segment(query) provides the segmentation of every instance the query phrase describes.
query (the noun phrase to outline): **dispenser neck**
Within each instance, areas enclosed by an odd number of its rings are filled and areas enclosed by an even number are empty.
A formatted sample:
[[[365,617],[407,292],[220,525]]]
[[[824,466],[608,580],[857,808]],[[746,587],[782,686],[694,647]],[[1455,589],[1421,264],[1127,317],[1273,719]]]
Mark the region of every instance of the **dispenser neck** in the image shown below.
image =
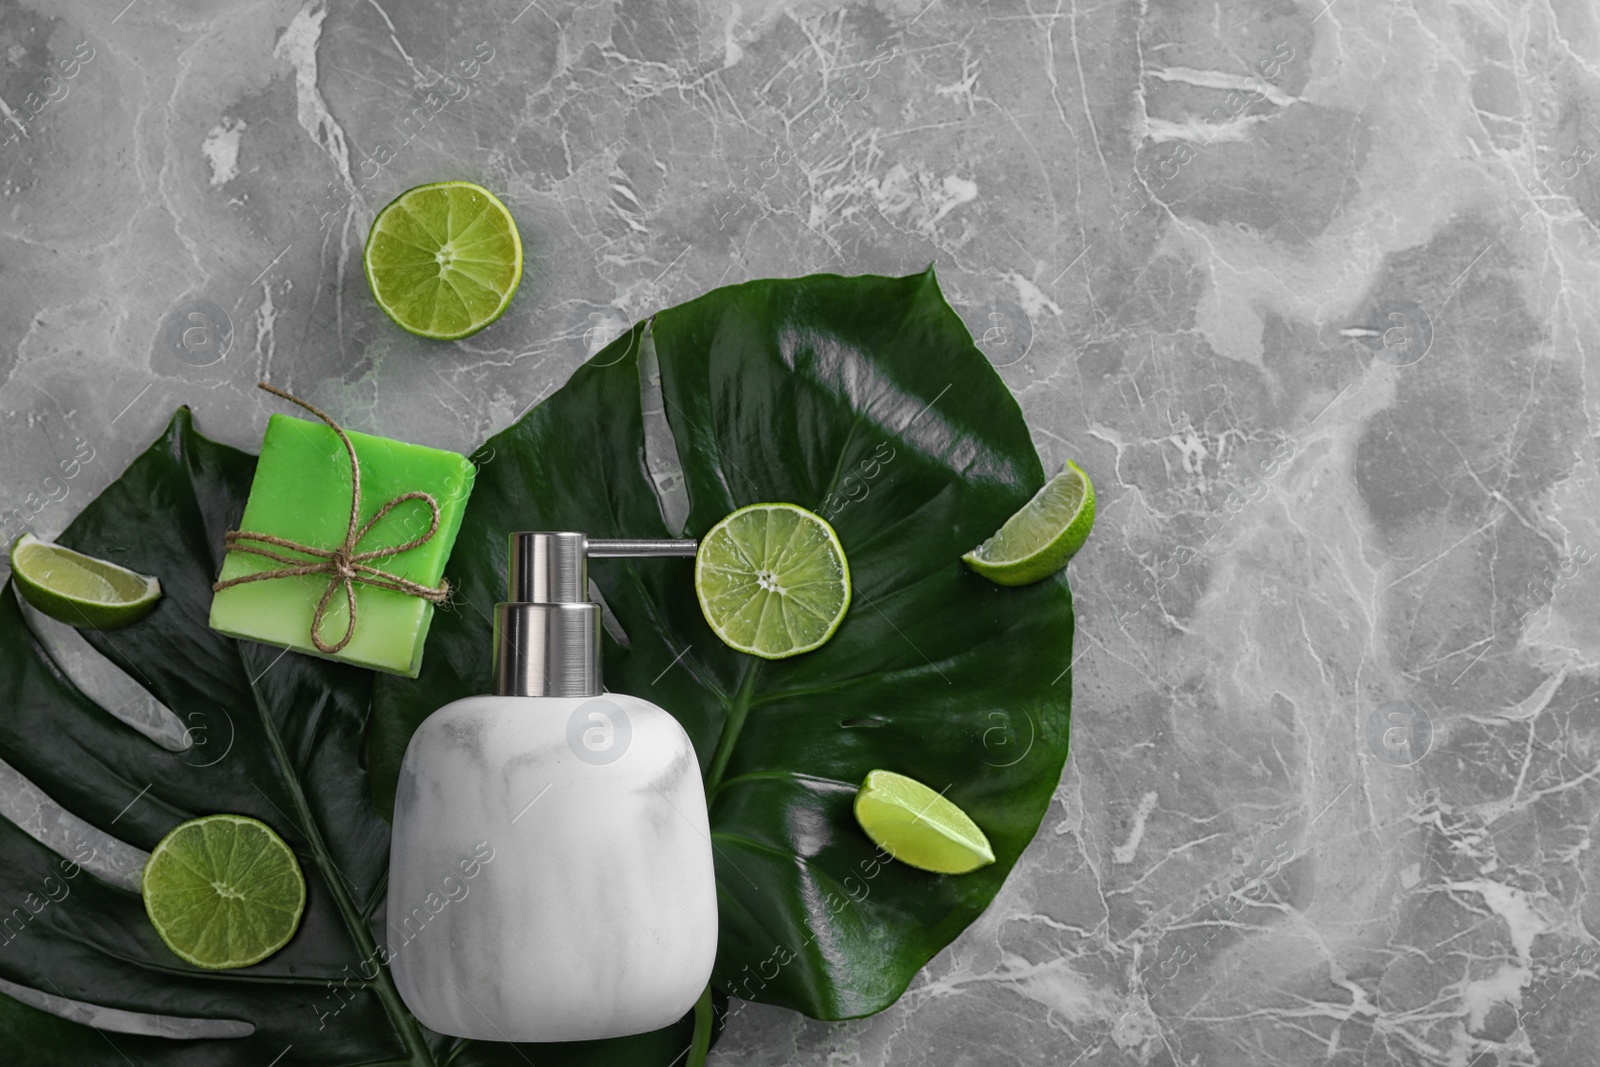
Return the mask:
[[[507,571],[508,601],[494,607],[493,694],[499,696],[570,697],[598,696],[604,691],[601,670],[600,608],[588,596],[587,558],[694,555],[698,546],[694,540],[589,540],[584,534],[571,532],[520,532],[510,535]]]

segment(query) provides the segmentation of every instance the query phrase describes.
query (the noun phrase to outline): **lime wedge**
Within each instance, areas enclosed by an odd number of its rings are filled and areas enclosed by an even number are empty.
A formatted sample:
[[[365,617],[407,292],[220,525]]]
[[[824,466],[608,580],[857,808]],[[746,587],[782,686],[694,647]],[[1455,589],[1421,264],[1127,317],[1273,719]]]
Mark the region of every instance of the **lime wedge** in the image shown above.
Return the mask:
[[[1036,582],[1055,574],[1082,546],[1091,532],[1095,514],[1095,492],[1088,477],[1070,458],[1062,472],[1049,481],[1032,499],[1003,524],[995,534],[961,558],[975,571],[999,585],[1018,586]]]
[[[912,866],[937,873],[963,874],[994,862],[994,853],[985,835],[958,806],[924,784],[903,775],[882,769],[869,772],[855,797],[854,810],[858,822],[874,843],[898,860]]]
[[[35,608],[58,621],[91,629],[110,629],[133,622],[147,614],[162,594],[159,580],[39,539],[30,533],[19,536],[10,549],[10,567],[20,594]]]
[[[142,894],[147,914],[160,937],[175,954],[195,966],[210,969],[246,967],[262,961],[282,948],[295,933],[304,909],[307,892],[301,870],[289,846],[268,826],[250,817],[216,813],[179,824],[159,842],[142,871]]]
[[[843,549],[832,527],[818,515],[789,503],[765,503],[743,507],[721,520],[700,542],[695,565],[695,587],[703,614],[720,639],[737,650],[768,659],[780,659],[812,650],[826,642],[839,626],[852,599],[849,572]]]
[[[388,204],[375,218],[364,249],[365,274],[377,303],[393,321],[412,334],[441,340],[463,339],[499,319],[518,287],[522,272],[522,245],[513,218],[504,204],[488,191],[470,182],[448,181],[413,187]]]

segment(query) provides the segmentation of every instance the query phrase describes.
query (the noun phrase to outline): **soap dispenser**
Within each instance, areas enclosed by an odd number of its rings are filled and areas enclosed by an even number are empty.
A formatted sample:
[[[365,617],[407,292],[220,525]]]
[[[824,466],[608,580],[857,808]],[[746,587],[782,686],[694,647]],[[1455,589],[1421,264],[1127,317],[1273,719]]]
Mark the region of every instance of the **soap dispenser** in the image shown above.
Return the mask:
[[[414,732],[401,765],[393,821],[387,915],[388,961],[401,998],[421,1023],[445,1035],[492,1041],[573,1041],[617,1037],[655,1030],[677,1021],[693,1006],[709,980],[717,948],[718,914],[707,806],[694,745],[674,716],[641,698],[604,691],[600,666],[600,608],[588,598],[587,559],[603,557],[695,555],[695,541],[590,540],[579,532],[523,532],[510,535],[509,601],[494,608],[493,694],[457,700],[432,713]]]

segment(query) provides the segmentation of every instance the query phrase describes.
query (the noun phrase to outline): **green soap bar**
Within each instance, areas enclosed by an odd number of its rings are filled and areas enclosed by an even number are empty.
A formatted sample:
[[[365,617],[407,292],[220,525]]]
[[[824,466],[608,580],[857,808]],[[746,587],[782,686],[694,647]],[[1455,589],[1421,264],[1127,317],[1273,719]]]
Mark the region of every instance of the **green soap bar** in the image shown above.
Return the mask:
[[[239,530],[270,535],[323,549],[335,549],[346,537],[351,505],[350,457],[334,431],[325,425],[274,413],[270,418]],[[440,506],[440,528],[427,543],[403,552],[366,561],[392,575],[437,587],[454,542],[475,475],[473,464],[459,454],[346,430],[360,462],[362,491],[360,520],[363,524],[393,497],[411,491],[429,492]],[[317,604],[329,584],[325,574],[266,579],[230,587],[214,594],[208,624],[222,633],[322,656],[311,641],[310,628]],[[425,599],[356,582],[357,626],[349,644],[329,658],[415,678],[435,605]],[[356,547],[356,553],[402,544],[426,533],[431,515],[425,501],[411,500],[397,505]],[[268,558],[235,550],[227,553],[218,581],[287,566]],[[339,588],[331,600],[319,632],[326,644],[336,644],[347,628],[346,594]],[[269,545],[259,546],[298,559],[303,554]]]

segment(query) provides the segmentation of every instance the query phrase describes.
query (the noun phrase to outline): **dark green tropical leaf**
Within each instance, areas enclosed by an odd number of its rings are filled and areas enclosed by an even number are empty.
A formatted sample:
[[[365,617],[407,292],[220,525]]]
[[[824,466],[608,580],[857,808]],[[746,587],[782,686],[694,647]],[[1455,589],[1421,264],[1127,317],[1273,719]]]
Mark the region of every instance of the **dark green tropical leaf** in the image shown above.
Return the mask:
[[[193,727],[205,723],[210,740],[232,739],[224,757],[169,752],[122,723],[78,692],[33,636],[11,590],[0,591],[0,756],[72,813],[139,848],[149,850],[177,823],[203,813],[234,811],[269,823],[294,848],[307,878],[308,902],[301,928],[285,950],[260,965],[236,972],[202,972],[173,956],[154,934],[138,894],[82,871],[70,880],[70,893],[39,908],[48,878],[60,897],[60,857],[9,822],[0,821],[0,894],[12,923],[0,937],[0,978],[50,994],[130,1012],[249,1023],[255,1030],[245,1038],[185,1040],[104,1032],[0,997],[0,1061],[45,1067],[127,1062],[143,1065],[457,1065],[669,1063],[689,1045],[686,1024],[636,1038],[574,1046],[522,1046],[457,1041],[425,1030],[405,1011],[383,969],[372,982],[360,979],[382,939],[389,829],[374,809],[361,759],[372,685],[371,672],[220,636],[206,626],[213,579],[219,568],[223,533],[241,517],[255,459],[198,435],[183,408],[162,437],[72,523],[60,543],[160,577],[166,595],[148,617],[126,628],[89,636],[90,642]]]
[[[371,736],[371,779],[380,810],[391,811],[398,765],[412,731],[436,707],[488,687],[491,605],[504,597],[506,534],[516,530],[579,530],[598,537],[670,537],[648,471],[640,378],[641,353],[654,343],[665,409],[690,499],[685,536],[698,537],[738,505],[791,501],[830,517],[849,556],[855,597],[846,621],[823,649],[784,661],[763,662],[724,647],[701,618],[688,560],[596,561],[590,572],[628,640],[605,642],[607,688],[653,700],[681,720],[697,747],[710,803],[722,919],[714,983],[723,991],[828,1018],[860,1017],[893,1003],[920,967],[985,909],[1034,833],[1058,783],[1068,745],[1073,607],[1064,575],[1023,589],[1002,589],[968,571],[958,558],[1009,518],[1046,480],[1018,406],[940,293],[932,271],[904,278],[819,276],[753,282],[717,290],[641,322],[577,371],[565,387],[478,452],[479,475],[449,568],[457,607],[436,617],[419,680],[378,679]],[[945,792],[990,836],[998,862],[966,876],[936,876],[881,859],[852,817],[853,792],[870,769],[898,770]]]

